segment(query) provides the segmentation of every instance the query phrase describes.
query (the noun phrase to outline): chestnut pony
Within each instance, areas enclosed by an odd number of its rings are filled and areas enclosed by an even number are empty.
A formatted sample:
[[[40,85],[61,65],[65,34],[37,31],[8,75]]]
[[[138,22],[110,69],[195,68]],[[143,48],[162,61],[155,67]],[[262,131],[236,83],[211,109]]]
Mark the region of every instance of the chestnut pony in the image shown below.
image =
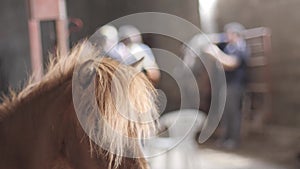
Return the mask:
[[[99,53],[88,42],[84,41],[75,46],[67,56],[57,56],[51,58],[48,70],[40,82],[31,82],[19,93],[12,92],[0,106],[0,169],[104,169],[111,168],[142,169],[149,168],[143,155],[139,141],[133,141],[129,138],[142,139],[151,133],[155,132],[155,124],[152,120],[157,116],[157,109],[155,105],[156,97],[155,90],[144,74],[138,72],[132,67],[104,57],[99,57]],[[75,107],[79,107],[80,111],[84,111],[85,120],[82,127]],[[129,115],[135,119],[147,116],[150,122],[145,123],[129,119],[123,115]],[[133,109],[118,109],[114,104],[118,99],[120,106],[133,105]],[[91,96],[87,91],[94,91],[95,105],[87,98]],[[110,131],[115,132],[125,137],[118,137]],[[74,85],[74,79],[78,79],[79,85]],[[117,82],[118,86],[114,88],[112,80]],[[74,96],[74,90],[83,92]],[[75,71],[78,64],[79,71]],[[129,152],[132,157],[125,154]],[[130,81],[127,77],[133,77]],[[75,103],[73,100],[81,100]]]

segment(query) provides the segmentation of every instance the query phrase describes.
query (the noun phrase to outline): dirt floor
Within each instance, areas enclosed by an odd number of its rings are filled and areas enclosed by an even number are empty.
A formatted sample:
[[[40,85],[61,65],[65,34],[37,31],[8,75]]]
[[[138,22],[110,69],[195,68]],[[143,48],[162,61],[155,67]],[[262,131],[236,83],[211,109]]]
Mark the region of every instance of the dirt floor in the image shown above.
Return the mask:
[[[300,129],[280,127],[274,126],[265,127],[265,130],[259,134],[255,133],[250,133],[243,138],[240,149],[228,151],[224,149],[220,149],[216,146],[214,138],[210,140],[206,143],[199,146],[200,150],[211,150],[215,152],[217,156],[216,152],[244,157],[246,159],[251,159],[255,164],[255,161],[264,163],[267,166],[261,165],[261,169],[265,169],[269,165],[271,169],[300,169],[300,162],[297,156],[300,151]],[[234,160],[232,163],[235,164]],[[260,169],[256,166],[255,168]]]

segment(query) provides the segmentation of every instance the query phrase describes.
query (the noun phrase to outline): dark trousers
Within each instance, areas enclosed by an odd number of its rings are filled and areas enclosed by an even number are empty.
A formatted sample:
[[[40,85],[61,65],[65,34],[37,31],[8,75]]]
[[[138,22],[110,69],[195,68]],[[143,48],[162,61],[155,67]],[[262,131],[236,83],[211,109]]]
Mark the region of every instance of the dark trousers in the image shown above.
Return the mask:
[[[242,97],[244,89],[241,85],[229,84],[228,83],[227,90],[227,94],[225,107],[221,123],[221,125],[223,129],[223,134],[222,138],[224,141],[229,139],[236,142],[237,143],[239,143],[240,139],[240,134],[241,122],[242,118],[241,105]]]

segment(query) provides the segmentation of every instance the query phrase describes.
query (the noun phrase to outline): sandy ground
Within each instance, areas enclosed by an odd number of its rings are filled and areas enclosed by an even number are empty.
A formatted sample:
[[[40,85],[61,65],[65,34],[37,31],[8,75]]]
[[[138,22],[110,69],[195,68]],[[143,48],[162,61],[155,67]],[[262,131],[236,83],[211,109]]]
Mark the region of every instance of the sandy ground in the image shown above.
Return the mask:
[[[203,144],[195,146],[191,149],[191,147],[187,148],[180,146],[173,149],[167,153],[148,159],[152,169],[166,169],[164,168],[173,169],[300,169],[300,163],[297,159],[297,153],[300,152],[300,130],[297,129],[269,126],[262,134],[250,134],[244,137],[240,148],[235,150],[228,150],[217,148],[214,138]]]

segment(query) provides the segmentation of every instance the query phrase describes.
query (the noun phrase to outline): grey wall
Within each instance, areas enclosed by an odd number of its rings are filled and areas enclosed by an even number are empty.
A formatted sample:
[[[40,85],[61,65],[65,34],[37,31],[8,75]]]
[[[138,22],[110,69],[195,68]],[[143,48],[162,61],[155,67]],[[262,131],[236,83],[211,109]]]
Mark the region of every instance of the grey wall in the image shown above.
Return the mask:
[[[27,19],[27,14],[25,6],[25,1],[15,0],[2,0],[1,2],[0,9],[1,13],[0,18],[0,54],[1,70],[0,74],[2,77],[4,76],[12,87],[16,87],[20,85],[20,81],[24,79],[24,78],[28,73],[30,67],[29,54],[28,33],[27,22],[26,17]],[[5,80],[0,82],[3,84]]]

